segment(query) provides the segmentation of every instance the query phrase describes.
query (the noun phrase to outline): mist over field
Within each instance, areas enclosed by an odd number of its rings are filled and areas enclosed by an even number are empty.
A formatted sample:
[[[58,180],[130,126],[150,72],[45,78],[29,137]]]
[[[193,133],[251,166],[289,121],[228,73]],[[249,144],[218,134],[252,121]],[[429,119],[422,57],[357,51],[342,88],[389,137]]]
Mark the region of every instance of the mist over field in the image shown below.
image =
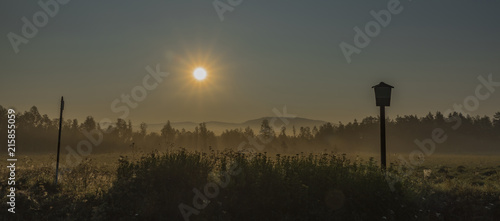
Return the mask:
[[[308,153],[330,152],[356,154],[370,153],[379,154],[379,117],[367,117],[347,123],[333,123],[302,118],[267,117],[239,123],[210,122],[204,123],[183,122],[162,124],[160,129],[150,131],[150,127],[160,128],[159,124],[146,124],[134,125],[129,121],[118,119],[104,127],[97,123],[92,116],[88,116],[83,122],[73,119],[65,119],[62,126],[62,147],[68,147],[75,150],[82,141],[91,141],[92,145],[83,147],[90,153],[113,153],[128,152],[139,149],[145,151],[163,151],[183,148],[200,151],[215,150],[227,150],[242,151],[249,149],[260,152],[295,154],[303,152]],[[466,154],[487,155],[500,153],[500,111],[493,116],[465,116],[456,112],[446,116],[439,112],[419,116],[413,115],[397,116],[387,121],[387,138],[388,154],[408,154],[415,150],[423,151],[426,155],[439,154]],[[58,119],[50,119],[47,115],[42,113],[34,106],[30,110],[18,113],[16,118],[19,124],[18,135],[18,145],[23,147],[20,151],[24,154],[54,154],[57,140]],[[1,106],[2,120],[7,120],[7,110]],[[63,153],[68,152],[68,148],[62,148]],[[7,137],[1,137],[5,142]]]

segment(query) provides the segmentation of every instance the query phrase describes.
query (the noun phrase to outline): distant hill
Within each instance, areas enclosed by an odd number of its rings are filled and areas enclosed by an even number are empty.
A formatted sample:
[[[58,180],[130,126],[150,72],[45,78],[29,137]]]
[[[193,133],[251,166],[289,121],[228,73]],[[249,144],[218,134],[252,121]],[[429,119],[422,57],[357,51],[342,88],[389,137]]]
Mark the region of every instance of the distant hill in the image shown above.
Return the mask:
[[[239,128],[243,129],[247,127],[253,128],[254,132],[259,132],[261,124],[264,119],[268,119],[270,123],[274,123],[274,129],[276,133],[279,133],[280,128],[283,124],[287,129],[287,134],[292,134],[292,128],[294,125],[298,134],[300,127],[310,127],[311,129],[315,126],[319,127],[327,122],[319,120],[315,120],[303,118],[295,117],[297,118],[288,118],[266,117],[250,120],[240,123],[234,123],[214,121],[205,122],[209,130],[214,131],[215,134],[219,135],[224,131],[230,129],[235,129]],[[193,122],[171,122],[172,127],[179,130],[184,129],[188,131],[194,131],[195,127],[199,125],[199,123]],[[163,127],[166,123],[158,123],[148,124],[148,132],[160,132]]]

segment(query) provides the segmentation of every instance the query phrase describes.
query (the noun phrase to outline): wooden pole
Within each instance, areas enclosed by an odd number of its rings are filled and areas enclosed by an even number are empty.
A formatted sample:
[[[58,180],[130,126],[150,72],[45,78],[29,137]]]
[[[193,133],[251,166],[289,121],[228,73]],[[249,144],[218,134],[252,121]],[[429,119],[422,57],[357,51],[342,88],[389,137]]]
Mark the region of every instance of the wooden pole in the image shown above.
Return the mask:
[[[56,168],[55,181],[55,185],[57,185],[58,177],[59,162],[60,154],[60,142],[61,138],[62,122],[62,116],[64,108],[64,101],[62,96],[61,98],[60,114],[59,127],[58,139],[57,152],[57,159]]]
[[[381,166],[384,171],[386,168],[386,139],[385,120],[385,106],[380,106],[380,126],[381,144]]]

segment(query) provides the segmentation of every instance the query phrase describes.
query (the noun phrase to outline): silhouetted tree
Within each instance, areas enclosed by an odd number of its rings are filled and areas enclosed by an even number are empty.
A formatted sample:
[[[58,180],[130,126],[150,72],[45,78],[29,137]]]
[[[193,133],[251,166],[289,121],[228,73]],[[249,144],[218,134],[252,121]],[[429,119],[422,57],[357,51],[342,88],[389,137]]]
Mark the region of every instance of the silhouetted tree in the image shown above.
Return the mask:
[[[175,130],[171,125],[170,121],[167,121],[167,122],[164,126],[161,131],[161,136],[163,137],[165,144],[168,147],[166,148],[171,148],[174,144],[175,134]]]
[[[264,119],[262,122],[260,131],[259,135],[260,137],[262,142],[267,143],[271,141],[274,138],[275,134],[274,130],[270,127],[269,122],[267,119]]]
[[[89,132],[90,131],[94,130],[95,128],[96,130],[96,122],[95,122],[93,117],[89,116],[88,116],[82,124],[81,127],[81,129],[83,129]]]
[[[255,135],[254,136],[254,132],[248,125],[245,129],[244,133],[245,137],[254,137]]]
[[[312,135],[310,128],[311,127],[300,127],[299,138],[303,139],[307,141],[311,140],[313,136]]]
[[[318,133],[318,129],[315,125],[312,130],[312,137],[316,137]]]
[[[326,123],[322,125],[321,125],[318,131],[318,132],[315,137],[318,140],[323,142],[324,141],[328,140],[329,138],[333,138],[334,134],[334,126],[330,123]]]

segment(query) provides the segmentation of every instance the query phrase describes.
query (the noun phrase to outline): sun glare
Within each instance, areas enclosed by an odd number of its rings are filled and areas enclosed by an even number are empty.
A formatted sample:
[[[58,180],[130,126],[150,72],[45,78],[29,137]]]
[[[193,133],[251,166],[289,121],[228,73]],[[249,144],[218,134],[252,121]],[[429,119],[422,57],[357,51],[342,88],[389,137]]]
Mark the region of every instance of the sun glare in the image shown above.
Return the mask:
[[[203,80],[207,77],[207,73],[205,69],[200,67],[194,70],[193,75],[198,81],[202,81]]]

